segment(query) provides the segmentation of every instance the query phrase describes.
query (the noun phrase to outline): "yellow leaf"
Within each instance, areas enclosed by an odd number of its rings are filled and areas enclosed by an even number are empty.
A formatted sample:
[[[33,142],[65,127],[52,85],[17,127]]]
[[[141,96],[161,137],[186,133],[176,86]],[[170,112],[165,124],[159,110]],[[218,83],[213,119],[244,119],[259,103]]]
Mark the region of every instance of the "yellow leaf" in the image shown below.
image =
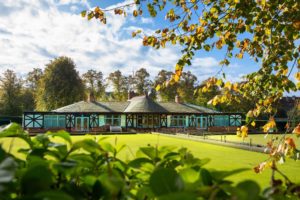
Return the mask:
[[[157,90],[155,91],[159,91],[161,89],[161,85],[159,84],[158,84],[155,89]]]
[[[230,91],[232,86],[231,84],[228,80],[225,84],[224,88],[228,88]]]
[[[243,53],[240,53],[236,55],[237,58],[242,59],[243,57]]]
[[[251,124],[254,128],[256,124],[254,120]]]
[[[133,11],[133,16],[136,17],[138,16],[138,11],[136,10]]]
[[[295,78],[299,81],[300,81],[300,72],[298,72],[295,74]]]
[[[221,49],[223,45],[222,40],[221,39],[216,42],[216,47],[219,49]]]
[[[174,78],[175,82],[178,82],[180,80],[180,76],[179,76],[176,74],[175,73]]]
[[[273,131],[276,127],[276,123],[273,117],[270,117],[269,121],[263,126],[263,128],[264,132],[268,132]]]
[[[282,71],[282,75],[286,75],[288,72],[288,68]]]
[[[248,127],[246,126],[242,126],[241,129],[241,134],[242,138],[248,137]]]

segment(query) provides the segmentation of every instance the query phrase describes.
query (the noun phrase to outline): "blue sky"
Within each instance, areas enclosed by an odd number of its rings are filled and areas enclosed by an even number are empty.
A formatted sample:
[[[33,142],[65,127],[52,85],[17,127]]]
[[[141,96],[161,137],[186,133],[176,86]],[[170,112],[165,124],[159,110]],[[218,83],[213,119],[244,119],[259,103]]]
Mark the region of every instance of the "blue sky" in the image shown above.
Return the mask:
[[[142,29],[145,33],[150,33],[157,29],[167,24],[162,15],[155,19],[151,18],[147,15],[136,18],[129,16],[126,18],[108,13],[108,24],[104,25],[94,20],[88,21],[80,17],[80,12],[85,9],[93,8],[96,4],[103,8],[115,6],[125,1],[109,0],[29,0],[5,0],[0,2],[0,73],[7,69],[12,69],[24,76],[24,75],[35,67],[43,68],[52,59],[59,56],[69,56],[74,60],[77,66],[77,70],[82,73],[92,68],[101,71],[106,75],[118,69],[127,75],[132,73],[139,68],[143,67],[147,69],[153,78],[161,69],[172,70],[177,61],[180,57],[181,46],[168,46],[164,49],[156,50],[149,47],[143,47],[141,38],[131,38],[131,32],[138,29]],[[224,55],[224,51],[214,50],[212,52],[198,51],[192,62],[192,66],[185,67],[185,71],[189,70],[196,74],[199,82],[214,74],[220,70],[219,61],[223,59]],[[243,60],[232,59],[230,66],[224,68],[227,79],[231,81],[239,81],[243,75],[255,71],[260,66],[247,56]],[[133,8],[129,8],[127,12],[132,12]]]

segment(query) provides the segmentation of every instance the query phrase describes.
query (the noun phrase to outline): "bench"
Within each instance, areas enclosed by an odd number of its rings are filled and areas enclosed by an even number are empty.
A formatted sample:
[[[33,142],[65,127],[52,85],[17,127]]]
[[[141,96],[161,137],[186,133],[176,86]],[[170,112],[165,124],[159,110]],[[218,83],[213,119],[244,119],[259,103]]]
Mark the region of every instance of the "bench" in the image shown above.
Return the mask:
[[[122,132],[122,127],[120,126],[110,126],[110,132]]]

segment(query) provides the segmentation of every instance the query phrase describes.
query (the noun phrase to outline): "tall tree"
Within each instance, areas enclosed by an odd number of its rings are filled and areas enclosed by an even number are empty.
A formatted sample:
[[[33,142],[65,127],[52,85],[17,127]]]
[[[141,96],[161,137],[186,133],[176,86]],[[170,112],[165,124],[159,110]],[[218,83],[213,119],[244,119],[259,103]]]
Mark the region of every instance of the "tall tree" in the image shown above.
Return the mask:
[[[22,80],[18,78],[15,72],[11,70],[6,70],[0,78],[0,110],[1,114],[10,115],[20,115],[22,112],[21,98]]]
[[[37,91],[39,82],[43,74],[43,70],[39,68],[35,68],[27,74],[25,81],[25,87],[23,87],[23,92],[22,101],[24,105],[24,109],[27,110],[34,110],[36,106],[37,96]]]
[[[183,72],[181,78],[181,79],[179,82],[179,87],[177,88],[177,92],[180,97],[181,97],[184,102],[193,103],[194,101],[195,86],[197,79],[197,77],[189,71],[187,72]]]
[[[85,85],[88,90],[88,92],[93,92],[93,93],[97,99],[104,98],[105,92],[106,84],[104,83],[103,74],[101,71],[97,72],[96,70],[91,69],[82,75]]]
[[[139,68],[141,69],[137,70],[134,76],[134,80],[136,92],[138,95],[142,95],[143,94],[149,90],[151,85],[151,82],[149,78],[150,76],[146,69],[144,68]]]
[[[78,73],[75,69],[75,65],[71,58],[65,57],[58,57],[45,66],[46,67],[38,88],[37,103],[37,108],[40,110],[50,110],[70,104],[83,99],[84,97],[84,86],[82,81]]]
[[[112,84],[113,90],[113,98],[118,101],[123,101],[127,99],[128,90],[128,86],[126,77],[122,75],[121,71],[117,70],[117,71],[110,73],[108,78],[107,78],[110,83]]]
[[[155,78],[154,82],[154,86],[157,87],[157,86],[160,87],[160,85],[164,85],[166,86],[162,87],[161,88],[158,92],[159,99],[163,101],[174,101],[175,97],[177,94],[178,83],[171,84],[167,84],[167,81],[172,77],[173,73],[174,72],[163,70],[161,70]]]
[[[27,87],[35,92],[37,90],[38,86],[38,84],[43,74],[43,73],[42,69],[38,68],[34,68],[31,72],[28,73],[26,79],[26,83]]]

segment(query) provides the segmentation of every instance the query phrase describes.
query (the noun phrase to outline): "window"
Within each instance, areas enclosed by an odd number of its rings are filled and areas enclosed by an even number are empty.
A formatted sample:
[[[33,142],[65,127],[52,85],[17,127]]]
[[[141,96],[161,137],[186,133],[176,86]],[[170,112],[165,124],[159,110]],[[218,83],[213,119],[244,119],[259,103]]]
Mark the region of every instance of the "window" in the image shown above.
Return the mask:
[[[185,123],[186,119],[184,115],[173,115],[175,116],[171,116],[171,126],[174,127],[184,127],[185,125]]]
[[[149,128],[158,127],[160,126],[159,119],[159,115],[151,115],[145,114],[143,115],[138,115],[137,118],[137,127],[142,128]]]
[[[120,126],[121,122],[121,116],[119,115],[106,115],[105,118],[105,124],[107,125],[116,126]]]
[[[47,128],[60,128],[58,127],[62,128],[65,127],[65,116],[63,115],[45,115],[44,118],[44,127]]]
[[[228,126],[229,124],[229,117],[226,115],[215,115],[214,118],[214,126]]]

